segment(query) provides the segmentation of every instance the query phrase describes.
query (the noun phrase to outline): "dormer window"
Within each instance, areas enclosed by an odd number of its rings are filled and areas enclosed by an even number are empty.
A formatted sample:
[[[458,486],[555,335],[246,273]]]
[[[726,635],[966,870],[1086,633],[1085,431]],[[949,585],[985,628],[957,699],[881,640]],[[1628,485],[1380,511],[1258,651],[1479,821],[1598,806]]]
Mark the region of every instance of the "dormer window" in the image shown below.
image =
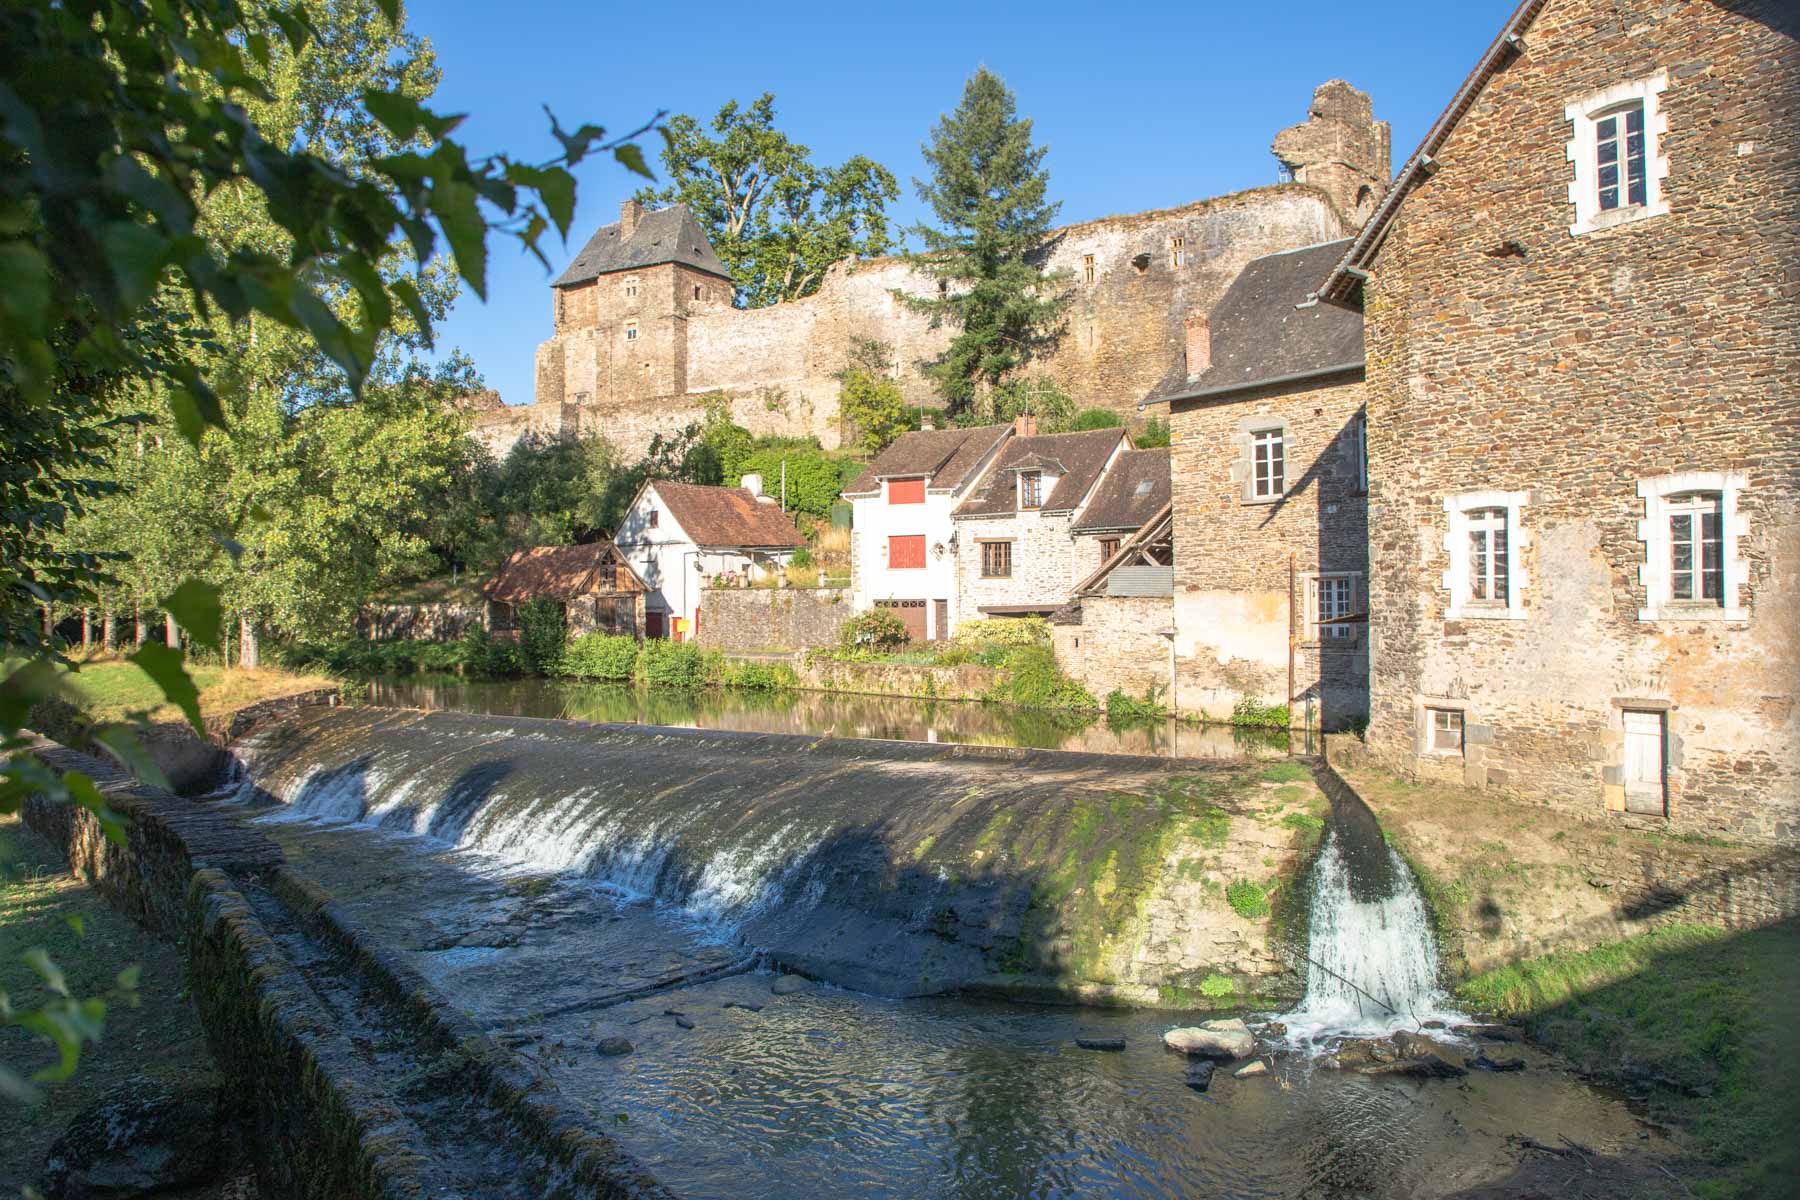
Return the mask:
[[[1619,84],[1566,105],[1564,113],[1572,125],[1572,138],[1566,145],[1566,156],[1574,165],[1574,180],[1569,186],[1569,198],[1576,208],[1571,234],[1580,235],[1669,212],[1662,188],[1670,167],[1661,152],[1668,124],[1660,109],[1659,96],[1667,87],[1667,74],[1661,73],[1648,79]]]
[[[657,528],[659,523],[659,511],[653,508],[647,509],[645,521],[646,528],[653,529]]]
[[[1019,506],[1021,510],[1042,508],[1043,499],[1043,472],[1034,470],[1019,472]]]

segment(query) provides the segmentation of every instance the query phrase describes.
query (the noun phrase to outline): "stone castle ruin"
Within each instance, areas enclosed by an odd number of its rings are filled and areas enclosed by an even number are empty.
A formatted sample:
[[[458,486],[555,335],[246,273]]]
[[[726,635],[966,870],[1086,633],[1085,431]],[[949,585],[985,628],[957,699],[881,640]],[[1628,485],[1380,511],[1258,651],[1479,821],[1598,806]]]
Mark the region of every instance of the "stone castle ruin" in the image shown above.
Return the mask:
[[[708,403],[725,402],[734,420],[755,434],[814,436],[829,449],[841,443],[837,381],[860,338],[882,344],[908,401],[929,406],[938,403],[920,368],[938,354],[951,336],[898,298],[938,286],[899,257],[844,261],[832,267],[818,292],[799,300],[748,310],[733,307],[733,284],[695,219],[681,206],[651,212],[628,200],[618,223],[599,228],[552,286],[553,333],[536,351],[535,402],[527,406],[476,405],[472,433],[499,455],[524,436],[604,435],[627,456],[642,452],[655,434],[670,434],[703,417]],[[1279,133],[1273,147],[1287,178],[1281,183],[1167,209],[1106,218],[1052,230],[1043,251],[1048,269],[1064,274],[1071,296],[1063,335],[1052,353],[1032,368],[1056,382],[1082,407],[1106,407],[1130,415],[1182,350],[1186,316],[1209,311],[1245,264],[1261,255],[1343,237],[1366,221],[1390,181],[1390,127],[1373,119],[1369,96],[1336,79],[1317,88],[1306,121]]]

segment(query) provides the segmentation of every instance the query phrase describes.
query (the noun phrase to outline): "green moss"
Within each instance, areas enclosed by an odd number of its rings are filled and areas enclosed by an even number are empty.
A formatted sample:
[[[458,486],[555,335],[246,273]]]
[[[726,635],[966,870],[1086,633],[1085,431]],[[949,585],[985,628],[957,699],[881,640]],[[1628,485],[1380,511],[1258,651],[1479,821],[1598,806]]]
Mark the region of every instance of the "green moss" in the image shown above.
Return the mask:
[[[1311,838],[1322,836],[1324,823],[1322,819],[1309,813],[1293,812],[1283,817],[1282,824]]]
[[[1261,777],[1265,782],[1290,783],[1311,780],[1311,773],[1304,765],[1294,762],[1279,762],[1266,767],[1261,773]]]
[[[1262,886],[1247,880],[1236,880],[1226,888],[1226,899],[1233,911],[1246,920],[1255,920],[1268,916],[1271,910],[1266,890]]]
[[[1234,981],[1229,977],[1215,973],[1206,976],[1202,981],[1199,989],[1202,995],[1214,999],[1219,999],[1233,995],[1237,990]]]

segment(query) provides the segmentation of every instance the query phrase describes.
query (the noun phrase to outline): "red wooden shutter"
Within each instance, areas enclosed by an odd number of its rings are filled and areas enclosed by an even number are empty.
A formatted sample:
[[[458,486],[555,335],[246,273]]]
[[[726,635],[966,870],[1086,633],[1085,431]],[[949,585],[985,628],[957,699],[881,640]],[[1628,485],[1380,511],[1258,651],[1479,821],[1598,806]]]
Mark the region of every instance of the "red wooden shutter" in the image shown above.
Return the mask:
[[[925,567],[925,535],[898,535],[889,537],[889,569],[920,568]]]
[[[900,504],[923,503],[925,499],[925,481],[922,477],[910,479],[893,479],[888,482],[888,500],[890,504]]]

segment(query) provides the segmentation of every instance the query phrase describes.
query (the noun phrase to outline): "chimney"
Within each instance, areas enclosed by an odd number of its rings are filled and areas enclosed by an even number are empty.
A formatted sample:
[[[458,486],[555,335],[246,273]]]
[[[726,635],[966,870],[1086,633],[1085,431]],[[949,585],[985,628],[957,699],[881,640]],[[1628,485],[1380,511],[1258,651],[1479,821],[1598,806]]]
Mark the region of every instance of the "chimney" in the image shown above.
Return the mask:
[[[1016,416],[1014,422],[1014,431],[1017,436],[1024,437],[1031,437],[1036,435],[1037,424],[1035,414],[1024,413]]]
[[[1196,311],[1189,314],[1184,323],[1185,329],[1187,376],[1189,380],[1195,379],[1207,370],[1210,364],[1210,322],[1207,314]]]
[[[644,212],[643,206],[636,198],[624,201],[621,206],[620,235],[621,243],[631,238]]]
[[[922,410],[920,418],[920,431],[934,431],[936,427],[935,413],[930,410]]]
[[[763,479],[760,473],[745,473],[741,477],[739,486],[748,491],[754,496],[761,497]]]

